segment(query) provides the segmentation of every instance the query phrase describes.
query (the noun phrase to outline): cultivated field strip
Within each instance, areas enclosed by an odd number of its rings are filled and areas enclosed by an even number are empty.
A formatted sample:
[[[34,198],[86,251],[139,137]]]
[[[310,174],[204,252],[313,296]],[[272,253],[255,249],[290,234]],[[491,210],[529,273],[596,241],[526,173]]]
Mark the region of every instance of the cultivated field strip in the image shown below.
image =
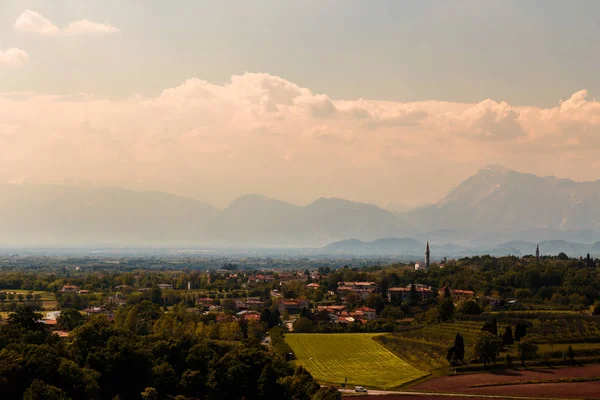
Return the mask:
[[[303,365],[316,379],[323,382],[341,385],[346,379],[349,386],[358,385],[381,388],[393,388],[414,380],[427,374],[416,369],[379,344],[372,340],[373,334],[287,334],[286,340],[292,348],[297,358],[299,364]]]

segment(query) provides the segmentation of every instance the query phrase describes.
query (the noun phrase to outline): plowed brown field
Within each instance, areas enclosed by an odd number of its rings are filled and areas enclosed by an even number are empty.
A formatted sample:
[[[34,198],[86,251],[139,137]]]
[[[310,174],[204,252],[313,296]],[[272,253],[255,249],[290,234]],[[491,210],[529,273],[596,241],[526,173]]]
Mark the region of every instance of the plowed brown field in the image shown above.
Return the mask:
[[[563,383],[511,384],[511,382],[524,381],[543,381],[570,378],[596,377],[600,376],[600,365],[591,365],[583,367],[574,367],[528,371],[510,371],[470,374],[434,378],[411,388],[412,390],[451,393],[479,394],[520,396],[543,397],[600,399],[600,381]],[[473,387],[474,385],[489,384],[494,383],[510,383],[502,386]]]

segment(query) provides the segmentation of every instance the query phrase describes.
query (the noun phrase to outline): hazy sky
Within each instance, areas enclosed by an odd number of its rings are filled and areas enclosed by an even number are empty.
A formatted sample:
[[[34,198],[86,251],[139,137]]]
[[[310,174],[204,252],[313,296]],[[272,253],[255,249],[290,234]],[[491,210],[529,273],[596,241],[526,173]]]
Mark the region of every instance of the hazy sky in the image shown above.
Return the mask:
[[[258,193],[302,204],[324,195],[385,204],[389,201],[411,204],[435,201],[484,164],[497,163],[522,171],[585,180],[600,179],[600,104],[593,99],[600,93],[600,1],[512,1],[261,1],[37,0],[1,0],[0,13],[0,181],[108,185],[159,190],[192,196],[221,207],[240,194]]]

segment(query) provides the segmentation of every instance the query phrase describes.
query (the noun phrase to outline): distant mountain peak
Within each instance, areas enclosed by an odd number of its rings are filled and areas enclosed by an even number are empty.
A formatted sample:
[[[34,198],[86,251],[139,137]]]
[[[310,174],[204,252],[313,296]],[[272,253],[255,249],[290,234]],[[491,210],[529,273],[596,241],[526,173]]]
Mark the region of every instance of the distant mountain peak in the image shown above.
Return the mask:
[[[485,166],[479,171],[489,171],[497,173],[506,174],[510,172],[514,172],[514,171],[502,165],[498,164],[489,164]]]

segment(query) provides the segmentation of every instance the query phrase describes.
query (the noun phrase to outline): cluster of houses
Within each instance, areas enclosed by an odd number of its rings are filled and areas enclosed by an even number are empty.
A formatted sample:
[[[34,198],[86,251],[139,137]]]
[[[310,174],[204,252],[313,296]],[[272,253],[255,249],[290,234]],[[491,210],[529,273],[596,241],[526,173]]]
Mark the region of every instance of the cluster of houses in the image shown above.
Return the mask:
[[[342,282],[344,281],[338,283],[338,292],[342,292],[346,291],[355,293],[359,295],[365,301],[369,294],[377,292],[377,284],[374,282]]]
[[[349,312],[345,305],[332,305],[328,306],[318,306],[317,309],[320,312],[327,312],[330,320],[335,323],[350,323],[358,321],[366,323],[377,318],[376,310],[368,307],[361,307]]]
[[[78,286],[72,285],[63,285],[60,291],[64,293],[69,293],[86,294],[90,292],[89,290],[85,290],[85,289],[80,290]]]
[[[378,285],[371,281],[343,281],[337,283],[337,291],[330,291],[329,295],[340,295],[343,304],[327,305],[321,304],[312,312],[325,312],[331,322],[343,324],[357,322],[366,323],[377,318],[376,310],[368,307],[362,307],[355,309],[349,308],[345,299],[349,293],[356,293],[363,301],[368,299],[369,295],[380,292]],[[213,312],[218,313],[217,320],[229,321],[234,320],[260,320],[261,313],[265,307],[265,302],[257,297],[252,297],[232,299],[235,303],[235,315],[227,315],[223,314],[223,304],[217,299],[209,297],[198,297],[196,301],[197,306],[205,312]],[[455,301],[460,301],[466,299],[475,298],[475,293],[469,290],[453,289],[445,286],[436,291],[430,286],[416,283],[403,287],[392,287],[387,290],[387,300],[393,304],[398,304],[411,300],[413,296],[417,296],[417,301],[425,301],[439,295],[449,292]],[[259,273],[248,277],[248,284],[276,283],[282,285],[287,282],[305,282],[319,277],[310,274],[292,273]],[[270,291],[271,297],[281,315],[295,315],[312,308],[310,302],[303,298],[285,298],[276,288]],[[125,295],[118,293],[108,297],[105,305],[98,307],[93,307],[83,310],[88,316],[101,314],[107,315],[110,320],[114,318],[114,309],[127,303]],[[86,293],[74,285],[64,285],[60,290],[65,293]],[[319,290],[322,286],[315,282],[304,285],[309,291]],[[173,285],[169,283],[162,283],[157,286],[162,290],[173,290]],[[234,274],[227,270],[220,271],[232,279],[237,279],[239,274]],[[131,288],[127,285],[119,285],[114,288],[116,292]],[[144,287],[136,290],[150,290]]]

